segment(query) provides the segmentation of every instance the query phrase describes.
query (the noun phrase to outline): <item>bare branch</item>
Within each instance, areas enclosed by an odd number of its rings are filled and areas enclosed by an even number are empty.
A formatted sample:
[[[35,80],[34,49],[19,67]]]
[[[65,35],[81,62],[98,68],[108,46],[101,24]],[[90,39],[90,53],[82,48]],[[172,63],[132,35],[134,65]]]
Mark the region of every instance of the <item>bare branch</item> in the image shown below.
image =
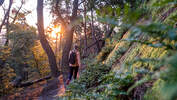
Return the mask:
[[[4,6],[2,6],[4,12],[4,16],[6,14],[6,10]]]
[[[87,0],[84,0],[82,1],[78,4],[78,6],[85,2]]]
[[[10,2],[9,1],[9,6],[7,11],[2,22],[0,26],[0,34],[2,29],[2,28],[5,23],[6,20],[10,13],[11,5],[12,7],[13,0],[9,0]]]
[[[72,12],[71,21],[74,21],[77,16],[78,6],[78,0],[74,0],[73,3],[73,8]]]
[[[58,17],[62,24],[63,25],[65,26],[65,21],[63,17],[62,17],[58,7],[59,1],[59,0],[56,1],[55,9]]]
[[[19,12],[21,9],[24,3],[24,2],[25,1],[21,0],[21,5],[16,13],[14,18],[13,19],[12,23],[14,23],[15,22]]]

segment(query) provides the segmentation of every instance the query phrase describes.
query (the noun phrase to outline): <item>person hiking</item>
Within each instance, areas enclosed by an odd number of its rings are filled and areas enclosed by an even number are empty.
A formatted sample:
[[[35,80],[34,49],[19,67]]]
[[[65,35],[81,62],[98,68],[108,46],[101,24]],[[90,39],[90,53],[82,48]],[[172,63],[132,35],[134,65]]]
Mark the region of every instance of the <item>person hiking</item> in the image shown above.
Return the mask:
[[[76,79],[77,77],[78,70],[81,65],[80,59],[80,55],[79,48],[76,44],[73,49],[73,51],[72,49],[69,53],[69,66],[70,70],[68,79],[66,83],[68,85],[70,82],[72,78],[73,74],[74,74],[74,77],[73,78]]]

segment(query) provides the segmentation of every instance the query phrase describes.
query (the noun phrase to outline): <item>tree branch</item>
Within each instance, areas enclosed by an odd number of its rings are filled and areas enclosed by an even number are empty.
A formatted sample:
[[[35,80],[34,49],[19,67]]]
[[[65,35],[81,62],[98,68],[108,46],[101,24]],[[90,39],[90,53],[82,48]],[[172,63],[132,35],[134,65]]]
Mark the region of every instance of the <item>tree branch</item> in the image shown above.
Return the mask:
[[[13,2],[13,0],[8,0],[10,1],[9,4],[8,10],[5,15],[3,20],[0,26],[0,34],[2,29],[2,28],[5,23],[6,20],[10,12],[11,7]]]
[[[49,75],[43,78],[38,79],[33,81],[25,82],[21,83],[22,79],[20,78],[15,79],[12,83],[11,83],[13,87],[25,87],[30,86],[36,83],[46,80],[53,78],[51,77],[53,76]]]
[[[55,7],[56,13],[58,17],[62,24],[63,25],[64,25],[65,27],[66,23],[60,12],[58,7],[59,1],[60,0],[57,0],[56,3]]]
[[[85,2],[87,0],[84,0],[82,1],[78,4],[78,6]]]
[[[72,15],[70,21],[71,19],[71,22],[75,20],[77,16],[78,4],[78,0],[74,0],[73,3]]]
[[[21,6],[20,7],[16,13],[14,18],[13,19],[12,23],[14,23],[15,22],[19,12],[21,9],[24,3],[23,0],[21,2]]]
[[[97,42],[105,41],[102,39],[100,39],[96,41],[87,47],[86,49],[88,49],[97,44]]]

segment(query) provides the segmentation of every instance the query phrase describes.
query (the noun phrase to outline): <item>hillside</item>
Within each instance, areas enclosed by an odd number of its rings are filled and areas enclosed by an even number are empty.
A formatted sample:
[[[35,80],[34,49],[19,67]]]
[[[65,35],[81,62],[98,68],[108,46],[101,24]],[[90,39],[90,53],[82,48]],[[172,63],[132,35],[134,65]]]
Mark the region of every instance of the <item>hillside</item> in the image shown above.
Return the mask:
[[[95,58],[94,60],[89,60],[93,57],[88,58],[87,63],[87,68],[81,73],[80,78],[69,85],[68,90],[63,98],[67,98],[87,99],[112,100],[170,100],[174,100],[176,92],[176,87],[171,91],[171,87],[175,86],[175,82],[170,88],[166,80],[163,79],[165,73],[166,77],[174,77],[176,76],[171,76],[168,73],[172,66],[176,68],[176,62],[170,62],[174,65],[170,65],[169,59],[173,60],[173,56],[177,55],[173,52],[175,51],[176,31],[170,31],[165,24],[170,25],[172,21],[176,20],[176,18],[172,19],[172,16],[176,16],[177,10],[176,6],[171,6],[164,9],[159,8],[157,9],[151,10],[151,15],[143,17],[137,20],[137,22],[130,27],[128,27],[128,30],[123,32],[121,31],[113,36],[113,38],[107,39],[106,45],[102,50]],[[122,38],[115,38],[117,34],[123,34]],[[161,10],[156,17],[153,12],[158,12],[158,10]],[[162,36],[160,32],[164,35],[163,31],[168,33],[166,35]],[[174,21],[173,27],[176,28]],[[124,27],[121,28],[124,29]]]

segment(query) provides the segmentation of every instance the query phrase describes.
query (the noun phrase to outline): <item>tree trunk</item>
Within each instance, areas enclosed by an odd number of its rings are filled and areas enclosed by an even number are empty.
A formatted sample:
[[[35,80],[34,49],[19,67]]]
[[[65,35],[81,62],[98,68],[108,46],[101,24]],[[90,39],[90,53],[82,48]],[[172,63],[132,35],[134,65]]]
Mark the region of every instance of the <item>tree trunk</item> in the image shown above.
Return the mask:
[[[13,83],[12,81],[11,84],[13,87],[17,87],[17,88],[21,87],[25,87],[30,86],[34,84],[42,81],[51,79],[52,78],[51,75],[49,75],[43,78],[38,79],[33,81],[23,82],[22,84],[22,80],[21,77],[17,77],[14,81],[13,79]]]
[[[42,46],[46,53],[48,57],[50,67],[52,76],[54,77],[58,77],[59,73],[56,62],[56,59],[54,53],[47,40],[44,33],[44,29],[43,16],[43,0],[38,0],[37,3],[37,15],[38,29],[40,41]]]
[[[41,78],[42,74],[40,72],[39,64],[38,61],[35,56],[34,52],[32,51],[31,53],[34,61],[35,63],[36,68],[39,75]]]
[[[96,43],[97,49],[97,53],[101,51],[100,44],[99,46],[99,41],[97,39],[95,35],[94,27],[93,14],[93,8],[91,8],[91,27],[92,33],[92,37]]]
[[[9,42],[9,38],[8,40],[7,36],[9,32],[9,16],[8,14],[6,21],[6,40],[4,46],[8,46]]]
[[[66,31],[65,35],[66,33],[67,35],[68,36],[64,36],[64,45],[62,55],[62,60],[61,65],[62,63],[62,70],[63,74],[64,78],[63,76],[64,81],[66,81],[68,73],[69,73],[69,64],[68,60],[69,52],[70,52],[73,40],[73,35],[74,29],[73,29]]]
[[[84,5],[84,29],[85,41],[85,50],[84,51],[87,56],[87,40],[86,27],[87,22],[86,21],[86,0],[85,0]]]
[[[101,48],[105,46],[105,41],[108,37],[109,39],[111,35],[112,34],[115,27],[113,27],[111,26],[110,30],[107,30],[106,33],[107,33],[104,39],[104,41],[102,41]]]
[[[68,26],[68,24],[66,25],[65,23],[65,32],[63,38],[64,36],[64,45],[62,53],[62,59],[61,63],[62,65],[63,81],[65,82],[67,78],[69,70],[69,65],[68,58],[69,54],[72,44],[73,40],[74,26],[75,26],[74,24],[77,17],[78,4],[78,0],[74,0],[73,3],[72,15],[70,19],[70,23]],[[60,14],[59,15],[60,19],[62,18]]]
[[[12,22],[10,23],[14,24],[21,9],[24,3],[23,0],[21,1],[21,5],[17,12],[16,11],[15,17],[14,17]],[[9,33],[9,15],[8,13],[6,24],[6,35]],[[6,36],[6,39],[4,46],[8,46],[9,42],[9,40]]]
[[[9,6],[7,11],[2,22],[0,26],[0,34],[2,29],[2,28],[5,23],[6,20],[10,13],[10,10],[12,6],[13,0],[9,0]]]

